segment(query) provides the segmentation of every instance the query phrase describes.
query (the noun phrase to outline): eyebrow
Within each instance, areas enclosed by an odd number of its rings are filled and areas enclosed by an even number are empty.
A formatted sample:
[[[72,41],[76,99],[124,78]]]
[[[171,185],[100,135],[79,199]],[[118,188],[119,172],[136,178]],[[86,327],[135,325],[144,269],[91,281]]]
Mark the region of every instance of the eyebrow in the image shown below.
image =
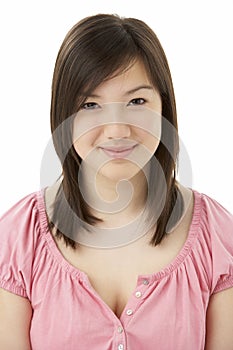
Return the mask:
[[[142,85],[138,86],[128,91],[126,91],[124,95],[126,95],[127,96],[132,94],[142,89],[154,90],[154,87],[150,85]],[[100,96],[96,94],[91,94],[87,97],[98,98],[100,98]]]
[[[126,92],[125,95],[129,95],[134,93],[138,91],[139,90],[143,89],[154,90],[153,86],[149,85],[140,85],[142,86],[138,86]]]

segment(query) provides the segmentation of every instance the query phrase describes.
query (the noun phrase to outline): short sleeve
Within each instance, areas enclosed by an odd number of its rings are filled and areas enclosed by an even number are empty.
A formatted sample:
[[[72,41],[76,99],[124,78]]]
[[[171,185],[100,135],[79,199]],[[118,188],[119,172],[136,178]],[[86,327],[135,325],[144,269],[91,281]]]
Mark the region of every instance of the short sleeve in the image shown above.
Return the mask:
[[[212,279],[211,294],[216,293],[228,288],[233,287],[233,215],[215,200],[205,195],[204,196],[204,208],[205,214],[206,228],[208,231],[210,239],[210,250],[212,265]]]
[[[37,217],[36,194],[31,194],[19,201],[0,218],[0,240],[1,244],[0,255],[0,287],[13,293],[23,297],[29,298],[31,285],[31,277],[32,273],[35,238],[35,233],[40,229],[37,221]]]

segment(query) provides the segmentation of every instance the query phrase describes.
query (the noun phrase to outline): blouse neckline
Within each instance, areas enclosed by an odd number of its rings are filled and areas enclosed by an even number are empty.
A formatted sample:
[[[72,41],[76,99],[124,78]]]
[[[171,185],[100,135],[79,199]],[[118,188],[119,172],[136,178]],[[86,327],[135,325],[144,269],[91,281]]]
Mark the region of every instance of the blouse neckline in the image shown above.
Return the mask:
[[[186,240],[184,244],[175,258],[167,265],[159,271],[151,274],[139,275],[138,280],[146,279],[150,281],[150,282],[161,279],[166,276],[170,274],[182,264],[190,252],[194,245],[194,243],[198,234],[198,229],[200,221],[201,213],[201,194],[194,190],[192,190],[194,199],[193,212],[192,218],[188,233]],[[39,221],[41,233],[46,242],[50,252],[60,267],[71,274],[74,278],[78,278],[86,281],[88,280],[87,274],[83,271],[74,266],[66,260],[62,253],[59,249],[48,226],[48,220],[45,205],[45,201],[44,196],[45,192],[45,188],[44,188],[37,192],[37,200],[39,216]]]

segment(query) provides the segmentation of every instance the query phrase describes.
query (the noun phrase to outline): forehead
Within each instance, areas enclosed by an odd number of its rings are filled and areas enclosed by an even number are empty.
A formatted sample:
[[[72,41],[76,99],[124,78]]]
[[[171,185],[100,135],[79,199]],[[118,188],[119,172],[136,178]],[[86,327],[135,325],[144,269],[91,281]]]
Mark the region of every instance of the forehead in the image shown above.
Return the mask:
[[[141,61],[137,61],[123,72],[114,76],[114,77],[107,80],[102,83],[92,92],[91,96],[101,96],[112,93],[112,92],[122,94],[122,95],[127,94],[127,92],[133,89],[138,86],[143,85],[151,85],[149,77],[144,65]]]

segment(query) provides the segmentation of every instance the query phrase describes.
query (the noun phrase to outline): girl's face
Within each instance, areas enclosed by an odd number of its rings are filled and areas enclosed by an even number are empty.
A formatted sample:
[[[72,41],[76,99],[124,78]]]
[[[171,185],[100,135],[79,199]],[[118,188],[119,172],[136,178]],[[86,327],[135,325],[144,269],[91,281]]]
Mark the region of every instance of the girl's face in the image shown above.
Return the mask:
[[[155,152],[160,142],[161,126],[161,119],[157,119],[162,112],[162,103],[160,95],[152,85],[149,80],[144,66],[139,60],[134,65],[125,72],[113,78],[106,81],[99,85],[87,99],[75,118],[74,123],[73,137],[75,150],[82,159],[82,162],[87,163],[95,168],[95,171],[107,178],[116,181],[123,179],[129,179],[136,175],[149,160]],[[155,132],[150,132],[153,128],[157,128]],[[100,160],[98,165],[92,165],[98,163],[97,159]],[[82,129],[85,132],[78,132]],[[135,124],[133,121],[135,117]]]

